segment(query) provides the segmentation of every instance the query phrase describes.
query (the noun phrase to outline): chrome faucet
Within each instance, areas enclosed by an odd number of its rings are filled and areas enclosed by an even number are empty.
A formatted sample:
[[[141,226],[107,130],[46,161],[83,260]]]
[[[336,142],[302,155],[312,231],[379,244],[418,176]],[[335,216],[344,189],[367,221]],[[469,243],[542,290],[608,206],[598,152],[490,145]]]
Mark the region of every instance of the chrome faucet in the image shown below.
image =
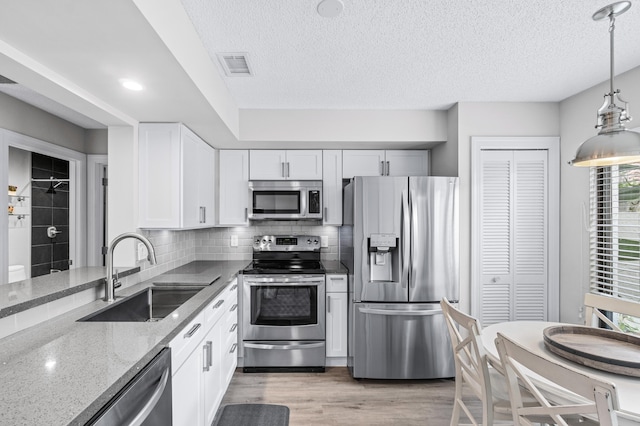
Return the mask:
[[[116,273],[114,278],[113,267],[113,255],[116,245],[123,240],[129,238],[137,239],[144,244],[148,252],[147,258],[151,264],[157,264],[154,248],[149,240],[145,237],[137,233],[129,232],[131,233],[124,233],[114,238],[109,246],[107,254],[107,276],[105,282],[105,296],[104,301],[111,302],[115,301],[115,289],[121,286]]]

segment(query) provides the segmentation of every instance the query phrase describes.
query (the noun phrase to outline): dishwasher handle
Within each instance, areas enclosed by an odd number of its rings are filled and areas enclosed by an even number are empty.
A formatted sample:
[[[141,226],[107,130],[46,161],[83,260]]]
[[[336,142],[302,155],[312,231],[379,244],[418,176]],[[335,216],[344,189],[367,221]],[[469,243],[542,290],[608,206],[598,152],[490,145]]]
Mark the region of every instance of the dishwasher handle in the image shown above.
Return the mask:
[[[170,371],[168,367],[162,375],[158,385],[153,393],[147,402],[144,406],[138,413],[135,417],[129,424],[129,426],[140,426],[144,422],[155,407],[160,399],[167,385]]]

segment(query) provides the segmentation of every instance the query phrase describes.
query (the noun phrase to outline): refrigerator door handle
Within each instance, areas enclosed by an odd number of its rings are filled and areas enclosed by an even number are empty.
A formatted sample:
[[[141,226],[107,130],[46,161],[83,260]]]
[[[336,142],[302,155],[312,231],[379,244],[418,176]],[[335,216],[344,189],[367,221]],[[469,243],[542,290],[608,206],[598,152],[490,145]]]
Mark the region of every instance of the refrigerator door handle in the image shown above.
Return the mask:
[[[413,191],[410,187],[409,192],[409,206],[411,218],[411,225],[412,229],[418,229],[418,220],[417,209],[414,209],[413,202]],[[409,288],[414,288],[416,284],[414,278],[418,275],[412,260],[409,273]],[[411,241],[410,252],[412,256],[416,249],[415,245],[416,243],[412,237]]]
[[[393,310],[371,308],[359,307],[360,313],[365,314],[385,315],[390,316],[432,316],[441,314],[444,312],[440,309],[422,310]]]
[[[403,288],[406,288],[410,279],[409,271],[410,267],[410,239],[411,241],[410,232],[410,205],[407,199],[408,195],[403,192],[401,197],[402,199],[402,220],[401,224],[402,240],[402,259],[401,284]]]

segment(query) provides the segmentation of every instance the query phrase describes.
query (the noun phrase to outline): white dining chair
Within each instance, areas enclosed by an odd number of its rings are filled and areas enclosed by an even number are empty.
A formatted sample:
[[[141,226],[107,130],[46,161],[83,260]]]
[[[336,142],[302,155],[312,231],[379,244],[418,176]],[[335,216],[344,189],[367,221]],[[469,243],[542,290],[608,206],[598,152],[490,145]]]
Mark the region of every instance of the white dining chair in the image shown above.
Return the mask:
[[[499,332],[495,342],[507,377],[514,423],[518,425],[530,425],[534,423],[566,425],[592,425],[612,426],[617,425],[618,398],[614,384],[599,379],[563,365],[558,364],[533,353],[500,333]],[[537,401],[535,406],[523,402],[520,391],[524,386]],[[550,400],[547,391],[550,384],[555,388],[553,394],[556,399]],[[557,398],[559,394],[563,398]]]
[[[585,325],[599,327],[599,321],[601,321],[616,331],[623,331],[619,326],[611,321],[604,313],[606,311],[627,315],[640,318],[640,303],[626,300],[616,297],[602,294],[586,293],[584,298],[585,312]]]
[[[480,424],[467,405],[463,400],[463,392],[466,387],[482,402],[482,425],[489,426],[500,420],[506,420],[511,424],[512,416],[510,410],[509,393],[505,378],[500,371],[501,367],[498,359],[487,354],[481,340],[479,321],[455,308],[447,299],[443,297],[441,304],[451,339],[456,368],[454,406],[450,426],[459,425],[462,412],[476,426]]]

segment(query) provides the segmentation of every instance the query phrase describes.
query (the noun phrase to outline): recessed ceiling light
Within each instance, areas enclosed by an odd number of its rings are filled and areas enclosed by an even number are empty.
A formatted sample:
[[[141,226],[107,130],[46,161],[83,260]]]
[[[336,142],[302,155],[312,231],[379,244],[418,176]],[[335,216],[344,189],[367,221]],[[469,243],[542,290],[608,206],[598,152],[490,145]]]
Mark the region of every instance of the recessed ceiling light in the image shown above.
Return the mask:
[[[339,0],[323,0],[318,4],[317,9],[318,14],[323,17],[328,18],[333,18],[337,16],[342,12],[343,8],[343,3]]]
[[[140,91],[143,90],[143,86],[139,83],[135,81],[128,79],[124,79],[124,78],[119,80],[122,86],[130,90],[136,91]]]

